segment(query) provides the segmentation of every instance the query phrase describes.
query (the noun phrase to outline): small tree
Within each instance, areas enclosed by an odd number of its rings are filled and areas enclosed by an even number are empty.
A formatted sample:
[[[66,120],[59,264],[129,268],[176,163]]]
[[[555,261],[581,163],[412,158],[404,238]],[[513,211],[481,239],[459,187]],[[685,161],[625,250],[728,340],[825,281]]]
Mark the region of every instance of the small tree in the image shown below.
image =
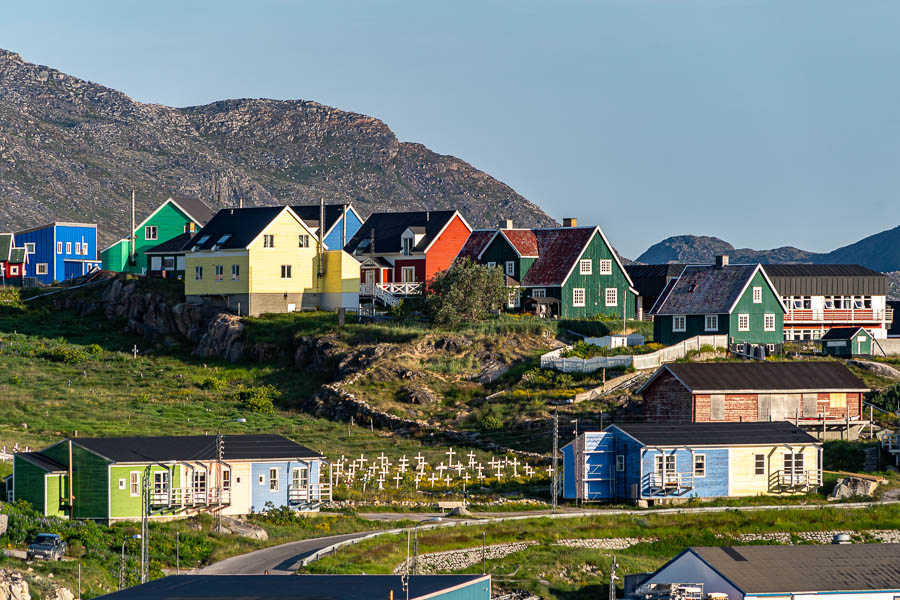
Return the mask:
[[[458,259],[447,269],[437,274],[425,291],[426,309],[436,323],[453,326],[466,321],[482,320],[490,316],[491,312],[500,308],[508,299],[505,277],[501,269],[478,264],[466,259]]]

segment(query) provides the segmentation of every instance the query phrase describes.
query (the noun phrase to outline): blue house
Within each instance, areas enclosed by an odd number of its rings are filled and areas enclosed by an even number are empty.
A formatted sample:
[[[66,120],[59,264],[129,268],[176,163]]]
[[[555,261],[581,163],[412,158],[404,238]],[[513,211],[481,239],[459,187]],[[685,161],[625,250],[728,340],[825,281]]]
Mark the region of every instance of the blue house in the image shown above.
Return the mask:
[[[350,204],[326,204],[324,208],[325,222],[322,235],[324,243],[324,250],[341,250],[361,227],[363,222],[360,216]],[[308,227],[318,234],[320,229],[319,224],[321,216],[321,207],[318,205],[291,206],[292,210],[304,221]]]
[[[791,423],[780,422],[725,423],[635,423],[611,425],[601,432],[586,432],[563,447],[563,494],[565,498],[583,501],[608,501],[623,499],[644,503],[670,502],[674,500],[761,495],[778,495],[811,492],[821,485],[822,469],[820,442]]]
[[[17,244],[25,247],[30,265],[29,271],[40,283],[49,284],[55,281],[62,281],[79,277],[101,267],[97,244],[97,226],[93,224],[58,222],[48,224],[15,233]]]

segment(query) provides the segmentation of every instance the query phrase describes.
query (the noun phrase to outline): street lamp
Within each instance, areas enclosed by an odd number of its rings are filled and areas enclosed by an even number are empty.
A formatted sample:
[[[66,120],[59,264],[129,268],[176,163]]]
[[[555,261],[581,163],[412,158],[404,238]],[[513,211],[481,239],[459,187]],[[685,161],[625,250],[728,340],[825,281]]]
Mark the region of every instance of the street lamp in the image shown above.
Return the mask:
[[[414,527],[414,545],[413,568],[413,575],[417,575],[417,561],[418,551],[417,530],[419,526],[424,523],[436,523],[442,521],[442,517],[438,516],[422,520],[417,522]]]
[[[221,422],[218,426],[216,432],[216,438],[217,476],[217,501],[219,505],[216,514],[216,531],[221,532],[221,515],[223,508],[222,502],[223,492],[223,474],[222,470],[223,450],[223,438],[221,432],[222,427],[226,424],[231,423],[246,423],[246,418],[242,418],[229,419]]]
[[[140,540],[142,538],[141,534],[135,534],[130,537],[125,539],[122,544],[121,551],[120,573],[119,576],[119,590],[124,589],[125,585],[125,572],[126,560],[125,551],[127,542],[131,539],[136,539]]]

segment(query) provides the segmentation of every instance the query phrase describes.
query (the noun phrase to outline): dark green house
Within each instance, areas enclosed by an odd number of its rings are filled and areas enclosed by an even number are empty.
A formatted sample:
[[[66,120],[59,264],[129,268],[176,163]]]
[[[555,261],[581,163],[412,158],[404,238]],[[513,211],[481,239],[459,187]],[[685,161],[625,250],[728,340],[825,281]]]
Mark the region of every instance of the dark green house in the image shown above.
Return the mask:
[[[831,356],[843,357],[862,356],[868,356],[872,354],[873,340],[872,334],[863,327],[835,327],[826,332],[820,339],[823,354]]]
[[[767,354],[780,353],[783,343],[783,324],[785,310],[773,285],[760,265],[729,265],[727,256],[718,256],[715,265],[687,266],[678,278],[669,282],[651,311],[654,321],[654,340],[665,345],[671,345],[698,335],[728,335],[728,345],[750,354],[754,346],[765,346]]]
[[[566,219],[567,226],[560,228],[516,229],[511,227],[473,231],[459,256],[484,264],[503,269],[510,292],[508,310],[523,311],[563,318],[584,318],[602,314],[633,318],[635,311],[635,291],[628,274],[618,256],[599,227],[576,227],[573,220]]]

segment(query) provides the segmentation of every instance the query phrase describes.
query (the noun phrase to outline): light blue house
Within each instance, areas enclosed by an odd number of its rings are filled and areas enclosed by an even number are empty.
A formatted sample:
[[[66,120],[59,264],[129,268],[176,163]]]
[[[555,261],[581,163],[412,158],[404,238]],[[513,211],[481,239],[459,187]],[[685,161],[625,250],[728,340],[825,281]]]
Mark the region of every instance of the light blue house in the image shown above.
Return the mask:
[[[789,422],[778,422],[726,423],[634,423],[613,425],[600,432],[586,432],[563,447],[563,494],[565,498],[583,501],[609,501],[621,499],[643,502],[660,502],[680,499],[802,493],[812,491],[821,485],[821,443]]]
[[[19,246],[24,246],[28,254],[29,276],[33,276],[40,282],[46,284],[75,278],[100,268],[101,262],[98,255],[97,238],[97,226],[94,224],[56,222],[15,233],[15,238]]]
[[[350,204],[326,204],[324,208],[325,222],[322,235],[324,242],[324,250],[337,250],[342,249],[361,227],[363,222],[360,216]],[[303,206],[291,206],[292,210],[314,231],[318,234],[321,215],[321,205],[305,205]]]
[[[254,462],[251,466],[251,490],[250,494],[251,512],[265,511],[267,503],[271,503],[274,507],[288,506],[299,510],[307,510],[311,507],[317,507],[320,502],[331,499],[329,482],[320,486],[320,465],[324,457],[312,455],[307,460],[284,460],[267,462]]]

